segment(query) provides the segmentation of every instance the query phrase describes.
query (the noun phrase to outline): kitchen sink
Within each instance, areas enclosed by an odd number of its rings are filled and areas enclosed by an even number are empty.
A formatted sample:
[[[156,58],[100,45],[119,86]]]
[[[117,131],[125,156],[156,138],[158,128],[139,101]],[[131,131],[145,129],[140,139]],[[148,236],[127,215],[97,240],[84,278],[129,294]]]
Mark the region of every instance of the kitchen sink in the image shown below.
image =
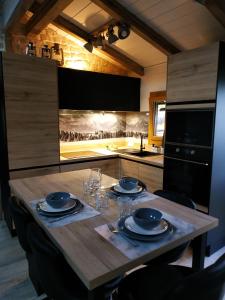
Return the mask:
[[[140,157],[144,157],[153,156],[160,155],[160,153],[153,152],[147,151],[140,151],[136,152],[132,152],[128,154]]]
[[[149,151],[142,151],[135,149],[121,149],[117,150],[114,150],[114,152],[115,152],[123,154],[127,154],[136,156],[140,157],[144,157],[151,156],[160,155],[160,153],[153,152]]]

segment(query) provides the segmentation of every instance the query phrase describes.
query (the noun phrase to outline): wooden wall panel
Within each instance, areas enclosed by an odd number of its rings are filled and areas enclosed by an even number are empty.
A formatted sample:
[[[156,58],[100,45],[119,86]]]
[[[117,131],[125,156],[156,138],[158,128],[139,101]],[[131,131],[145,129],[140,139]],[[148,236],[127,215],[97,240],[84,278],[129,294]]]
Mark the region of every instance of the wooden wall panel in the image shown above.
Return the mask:
[[[54,164],[59,164],[58,109],[57,69],[55,62],[48,60],[30,56],[3,53],[3,64],[5,95],[7,131],[9,159],[9,168],[13,169]]]
[[[167,96],[167,103],[178,102],[198,100],[213,100],[216,98],[217,80],[218,61],[219,49],[219,43],[215,43],[205,47],[183,52],[177,54],[169,57],[168,62]]]

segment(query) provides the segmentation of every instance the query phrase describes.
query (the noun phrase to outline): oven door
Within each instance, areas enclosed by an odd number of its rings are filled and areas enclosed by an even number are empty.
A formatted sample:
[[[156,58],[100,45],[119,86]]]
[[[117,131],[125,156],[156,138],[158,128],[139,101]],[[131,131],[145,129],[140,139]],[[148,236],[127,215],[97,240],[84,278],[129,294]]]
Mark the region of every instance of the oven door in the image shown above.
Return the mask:
[[[164,161],[164,170],[163,187],[164,189],[181,193],[191,198],[195,203],[203,206],[208,207],[209,203],[210,191],[211,167],[210,163],[203,162],[199,162],[175,158],[165,156]]]
[[[166,116],[166,143],[176,143],[190,145],[194,145],[198,146],[199,145],[204,146],[211,147],[212,143],[213,136],[214,122],[214,109],[183,109],[173,110],[167,109]]]

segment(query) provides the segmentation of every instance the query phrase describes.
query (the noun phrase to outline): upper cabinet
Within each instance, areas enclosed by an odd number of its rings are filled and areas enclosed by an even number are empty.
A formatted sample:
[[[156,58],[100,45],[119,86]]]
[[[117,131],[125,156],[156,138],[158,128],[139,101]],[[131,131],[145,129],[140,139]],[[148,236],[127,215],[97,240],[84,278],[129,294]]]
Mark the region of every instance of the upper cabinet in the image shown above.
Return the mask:
[[[218,61],[219,53],[219,42],[205,47],[187,51],[183,52],[173,55],[168,58],[168,67],[167,90],[167,103],[190,101],[211,100],[216,100],[217,82]]]
[[[69,69],[67,68],[58,68],[59,101],[59,107],[62,109],[87,110],[98,110],[121,111],[140,111],[140,79],[138,78],[115,75],[93,72]]]
[[[8,149],[9,170],[31,167],[35,167],[55,164],[59,163],[58,104],[57,81],[57,67],[54,61],[22,55],[12,54],[6,52],[2,54],[2,59],[4,86],[6,121]]]

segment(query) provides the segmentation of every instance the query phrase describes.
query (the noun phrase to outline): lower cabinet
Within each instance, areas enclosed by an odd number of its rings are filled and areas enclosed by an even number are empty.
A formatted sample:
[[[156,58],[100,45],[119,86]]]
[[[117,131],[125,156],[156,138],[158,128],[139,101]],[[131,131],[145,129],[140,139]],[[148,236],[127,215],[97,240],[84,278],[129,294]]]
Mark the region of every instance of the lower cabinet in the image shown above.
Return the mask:
[[[60,169],[59,170],[59,166],[51,166],[49,167],[37,168],[24,170],[12,171],[10,171],[10,179],[17,179],[21,178],[32,177],[46,175],[50,174],[59,173]]]
[[[147,189],[151,192],[153,192],[159,189],[162,189],[163,187],[163,169],[156,167],[148,165],[140,164],[139,167],[139,179],[145,183],[147,187]]]
[[[132,177],[139,178],[139,163],[124,159],[120,159],[120,176],[128,176]]]
[[[137,178],[144,182],[146,184],[147,188],[150,192],[153,192],[159,189],[162,189],[163,185],[163,169],[146,164],[144,164],[124,159],[120,159],[120,176],[129,176]]]
[[[60,166],[60,170],[61,172],[65,172],[77,170],[92,168],[101,168],[103,174],[105,174],[115,178],[119,178],[119,159],[117,158],[113,158],[111,159],[107,159],[97,160],[79,163],[74,163],[62,165]]]

